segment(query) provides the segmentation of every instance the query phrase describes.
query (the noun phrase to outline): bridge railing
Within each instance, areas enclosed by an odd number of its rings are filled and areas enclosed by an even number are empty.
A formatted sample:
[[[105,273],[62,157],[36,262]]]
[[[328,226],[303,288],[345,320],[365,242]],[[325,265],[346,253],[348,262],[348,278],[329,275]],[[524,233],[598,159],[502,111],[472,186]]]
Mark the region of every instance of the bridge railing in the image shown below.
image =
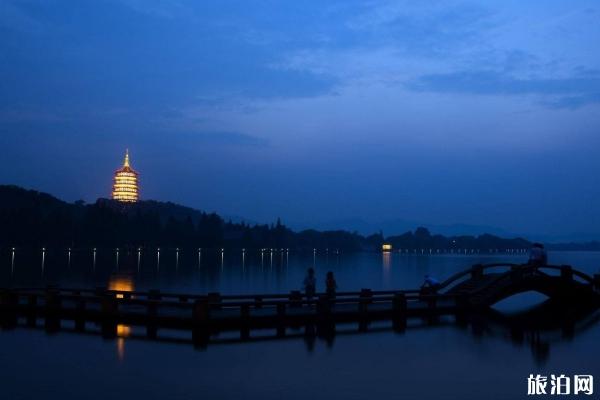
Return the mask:
[[[269,299],[262,298],[258,295],[254,297],[234,298],[230,296],[224,300],[217,292],[199,296],[162,297],[160,292],[133,292],[47,288],[22,290],[10,289],[0,290],[0,315],[3,321],[9,317],[16,322],[17,314],[25,316],[28,324],[35,324],[36,318],[43,317],[52,330],[59,324],[59,319],[70,319],[83,328],[86,321],[102,321],[111,325],[119,323],[145,325],[154,330],[157,326],[177,328],[195,326],[207,326],[209,321],[219,327],[242,326],[245,330],[251,318],[255,323],[278,324],[278,329],[288,321],[299,321],[307,318],[330,319],[334,314],[339,318],[365,321],[371,318],[406,318],[409,312],[425,315],[455,312],[464,300],[463,296],[439,294],[423,294],[385,291],[375,292],[365,289],[359,292],[346,292],[343,296],[331,297],[324,294],[309,298],[296,291],[286,295],[269,295]]]
[[[600,287],[598,275],[593,277],[583,272],[577,270],[568,265],[546,265],[536,266],[528,264],[502,263],[491,263],[489,264],[476,264],[466,270],[456,273],[440,284],[437,289],[442,290],[447,288],[459,281],[463,281],[467,277],[482,277],[487,270],[501,268],[505,268],[509,269],[508,273],[515,270],[532,271],[546,270],[559,271],[561,276],[568,279],[579,278],[580,282]]]
[[[569,279],[574,278],[578,278],[581,282],[593,285],[597,284],[597,278],[589,275],[585,273],[572,268],[570,265],[562,265],[558,266],[554,265],[546,265],[544,266],[540,266],[539,269],[543,269],[554,270],[560,271],[561,276]]]
[[[235,302],[252,301],[296,300],[306,297],[304,293],[297,290],[293,290],[287,293],[246,294],[236,295],[224,295],[218,292],[210,292],[203,294],[196,294],[169,292],[165,292],[158,290],[138,291],[116,290],[100,287],[93,289],[66,288],[50,286],[46,288],[15,288],[9,289],[21,293],[41,294],[50,290],[62,295],[75,295],[100,296],[109,295],[118,298],[132,299],[131,298],[167,301],[192,302],[196,300],[209,298],[210,301],[217,301],[222,304]],[[369,297],[375,300],[389,298],[400,293],[410,298],[420,296],[420,290],[386,290],[378,291],[367,289],[363,289],[359,291],[336,292],[335,297],[341,300],[365,297]],[[314,299],[326,294],[324,293],[315,293]]]
[[[484,271],[488,269],[497,268],[508,268],[512,269],[520,266],[522,264],[506,263],[492,263],[488,264],[475,264],[470,268],[459,272],[451,276],[440,284],[438,287],[438,290],[442,290],[449,287],[449,286],[466,277],[475,277],[484,275]]]

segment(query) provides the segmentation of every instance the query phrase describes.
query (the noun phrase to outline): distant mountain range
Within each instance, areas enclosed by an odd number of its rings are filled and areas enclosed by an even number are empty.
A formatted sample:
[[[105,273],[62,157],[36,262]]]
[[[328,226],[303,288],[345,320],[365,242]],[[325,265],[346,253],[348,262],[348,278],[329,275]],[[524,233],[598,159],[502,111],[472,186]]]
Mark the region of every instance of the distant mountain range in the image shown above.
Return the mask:
[[[586,233],[569,233],[558,235],[553,235],[534,233],[513,232],[497,227],[486,225],[474,225],[458,223],[452,224],[432,224],[419,221],[396,218],[374,222],[370,222],[360,218],[347,218],[324,221],[292,221],[287,224],[292,228],[298,230],[310,228],[321,230],[343,229],[365,235],[381,232],[385,235],[397,235],[412,230],[416,227],[424,227],[433,232],[447,236],[474,235],[490,234],[501,237],[524,237],[534,241],[549,243],[586,243],[600,240],[600,234]]]
[[[453,224],[449,225],[426,224],[416,221],[401,219],[393,219],[376,222],[370,222],[360,218],[348,218],[346,219],[341,219],[318,222],[292,222],[288,224],[293,228],[301,230],[310,227],[321,230],[340,229],[355,231],[361,234],[366,235],[382,231],[386,235],[393,235],[400,234],[413,229],[418,226],[422,226],[434,232],[444,235],[477,235],[487,233],[502,236],[516,236],[509,232],[495,227],[482,225]]]

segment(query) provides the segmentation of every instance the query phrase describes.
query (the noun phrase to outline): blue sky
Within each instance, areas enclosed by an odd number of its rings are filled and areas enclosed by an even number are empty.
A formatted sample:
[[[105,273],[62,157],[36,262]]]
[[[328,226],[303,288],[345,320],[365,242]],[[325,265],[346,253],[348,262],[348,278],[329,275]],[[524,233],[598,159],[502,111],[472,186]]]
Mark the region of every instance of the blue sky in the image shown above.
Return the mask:
[[[439,224],[460,223],[497,226],[512,232],[537,232],[547,234],[600,232],[600,131],[600,8],[595,1],[310,1],[22,0],[1,0],[0,11],[0,181],[48,191],[69,201],[109,196],[112,172],[121,162],[125,147],[130,148],[133,164],[141,173],[143,197],[180,203],[202,209],[264,221],[277,218],[298,222],[360,218],[371,221],[400,218]]]

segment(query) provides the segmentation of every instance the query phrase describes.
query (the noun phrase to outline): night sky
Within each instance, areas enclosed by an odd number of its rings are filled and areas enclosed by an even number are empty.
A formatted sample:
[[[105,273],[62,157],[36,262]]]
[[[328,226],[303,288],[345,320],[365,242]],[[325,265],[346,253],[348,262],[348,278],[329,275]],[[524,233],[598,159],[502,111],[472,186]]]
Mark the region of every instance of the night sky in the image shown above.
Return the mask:
[[[328,1],[22,0],[0,0],[0,181],[45,191],[70,201],[110,196],[112,172],[121,165],[126,147],[130,150],[133,167],[141,172],[142,198],[177,202],[192,207],[262,221],[318,222],[355,218],[373,221],[399,218],[435,224],[459,223],[495,226],[511,232],[533,232],[552,235],[575,232],[593,234],[600,233],[600,8],[597,1],[514,1],[456,2]]]

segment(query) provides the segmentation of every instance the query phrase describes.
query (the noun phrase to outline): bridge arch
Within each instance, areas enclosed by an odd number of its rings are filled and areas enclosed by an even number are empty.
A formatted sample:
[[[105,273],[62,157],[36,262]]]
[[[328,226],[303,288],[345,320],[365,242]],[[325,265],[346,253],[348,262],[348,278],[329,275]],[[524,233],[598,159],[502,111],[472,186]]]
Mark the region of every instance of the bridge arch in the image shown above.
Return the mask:
[[[567,265],[557,266],[550,265],[537,267],[529,265],[501,263],[493,264],[478,264],[466,270],[453,275],[438,287],[438,293],[459,296],[463,298],[470,305],[474,307],[488,307],[500,301],[521,293],[532,291],[543,294],[552,299],[559,299],[565,302],[577,302],[597,305],[599,301],[600,275],[592,277]]]

